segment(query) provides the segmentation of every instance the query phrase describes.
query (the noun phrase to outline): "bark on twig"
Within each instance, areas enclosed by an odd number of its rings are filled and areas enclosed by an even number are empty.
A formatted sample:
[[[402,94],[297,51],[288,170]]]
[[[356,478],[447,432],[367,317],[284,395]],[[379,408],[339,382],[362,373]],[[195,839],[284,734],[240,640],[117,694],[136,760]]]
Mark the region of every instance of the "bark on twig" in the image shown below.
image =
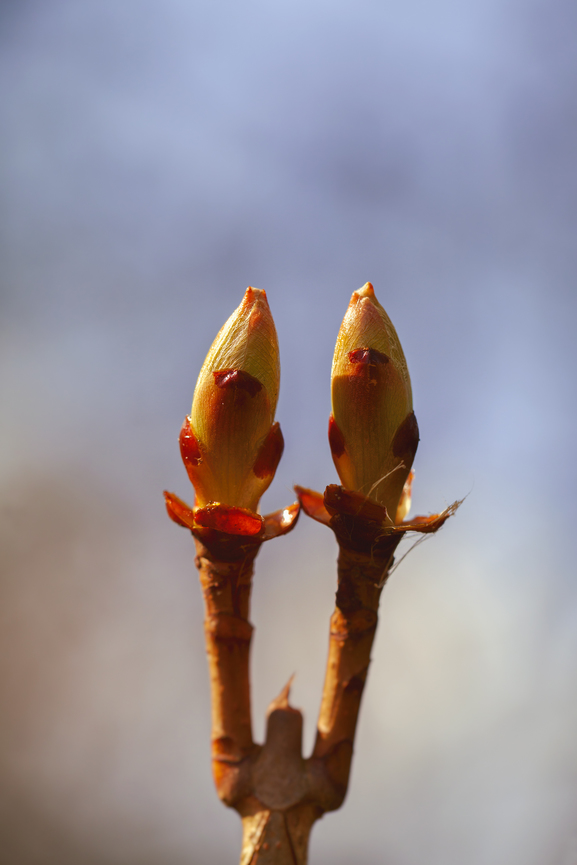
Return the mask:
[[[251,717],[249,673],[249,656],[253,627],[248,621],[251,582],[255,557],[259,547],[253,544],[234,550],[237,556],[228,562],[219,558],[200,541],[196,539],[197,555],[196,559],[205,605],[205,635],[211,690],[212,722],[212,753],[214,777],[219,794],[228,804],[231,796],[231,770],[235,766],[235,774],[245,758],[250,755],[253,748]]]
[[[359,709],[370,662],[370,656],[378,620],[378,608],[383,581],[390,559],[384,561],[365,553],[354,552],[341,545],[338,560],[338,586],[335,611],[331,617],[329,651],[313,757],[322,760],[334,786],[341,794],[332,807],[339,808],[346,794]]]
[[[268,708],[266,741],[261,747],[252,740],[249,671],[249,653],[253,628],[249,621],[249,601],[254,560],[261,544],[243,538],[223,548],[214,532],[216,543],[208,544],[197,539],[197,562],[205,604],[205,633],[210,676],[212,707],[212,756],[215,785],[221,801],[238,811],[243,821],[242,865],[306,865],[310,832],[315,821],[327,811],[339,808],[346,794],[358,714],[377,623],[377,613],[383,573],[391,557],[385,560],[341,546],[338,565],[339,583],[331,627],[328,662],[315,747],[309,760],[302,757],[302,713],[289,705],[290,682]]]

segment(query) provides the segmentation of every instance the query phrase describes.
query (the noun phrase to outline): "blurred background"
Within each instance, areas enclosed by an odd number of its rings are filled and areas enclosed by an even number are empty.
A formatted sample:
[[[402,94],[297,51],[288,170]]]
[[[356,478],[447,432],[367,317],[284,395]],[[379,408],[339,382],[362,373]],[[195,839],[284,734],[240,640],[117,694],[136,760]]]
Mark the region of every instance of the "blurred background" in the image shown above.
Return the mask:
[[[240,820],[218,802],[210,777],[208,684],[192,538],[165,517],[162,489],[193,499],[176,443],[201,363],[216,333],[250,284],[267,290],[281,345],[282,379],[278,414],[287,445],[275,482],[262,503],[265,512],[293,501],[293,482],[320,489],[336,479],[326,439],[330,368],[335,339],[351,293],[369,279],[396,326],[408,358],[420,431],[413,513],[427,513],[469,496],[440,534],[410,554],[388,583],[362,711],[350,790],[342,811],[325,816],[312,833],[311,865],[575,865],[577,859],[577,586],[574,567],[576,402],[574,385],[577,246],[577,6],[568,0],[411,0],[196,2],[189,0],[4,0],[0,10],[2,233],[1,395],[0,860],[7,865],[218,865],[238,861]],[[253,704],[256,733],[262,737],[266,706],[294,671],[293,703],[305,711],[307,752],[313,740],[335,587],[335,543],[329,531],[303,517],[295,533],[262,549],[254,585]]]

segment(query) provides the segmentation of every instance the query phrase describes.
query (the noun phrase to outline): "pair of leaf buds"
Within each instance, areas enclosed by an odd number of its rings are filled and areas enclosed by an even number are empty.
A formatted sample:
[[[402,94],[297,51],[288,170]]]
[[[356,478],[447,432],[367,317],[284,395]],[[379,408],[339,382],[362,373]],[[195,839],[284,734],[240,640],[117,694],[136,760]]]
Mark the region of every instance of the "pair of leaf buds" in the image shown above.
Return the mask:
[[[203,543],[234,541],[260,542],[286,533],[294,527],[301,506],[309,516],[333,528],[341,546],[389,561],[404,532],[435,532],[455,509],[454,505],[439,514],[406,521],[411,501],[412,466],[419,439],[418,425],[413,411],[411,383],[405,357],[394,327],[369,282],[353,294],[337,338],[332,368],[332,412],[329,422],[329,439],[332,455],[342,486],[328,485],[324,495],[296,486],[299,502],[263,518],[258,512],[258,502],[274,477],[284,446],[279,423],[274,421],[280,382],[280,367],[277,334],[264,290],[248,287],[242,302],[217,335],[201,369],[195,389],[191,413],[185,420],[180,435],[181,455],[196,494],[193,509],[172,493],[164,492],[168,514],[176,523],[187,528]]]

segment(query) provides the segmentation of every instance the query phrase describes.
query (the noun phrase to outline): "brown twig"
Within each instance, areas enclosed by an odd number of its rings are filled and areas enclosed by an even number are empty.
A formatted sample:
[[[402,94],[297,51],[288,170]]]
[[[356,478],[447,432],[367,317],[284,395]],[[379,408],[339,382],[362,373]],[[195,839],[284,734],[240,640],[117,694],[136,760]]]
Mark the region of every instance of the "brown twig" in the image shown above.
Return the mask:
[[[211,690],[212,720],[212,753],[215,782],[220,796],[228,804],[233,804],[237,794],[238,778],[243,761],[251,754],[254,747],[252,736],[249,673],[249,656],[253,627],[248,621],[251,583],[254,559],[259,548],[259,544],[237,544],[233,552],[234,558],[223,561],[223,551],[214,544],[210,550],[201,540],[196,540],[197,556],[196,560],[205,604],[205,635]]]
[[[197,562],[205,604],[205,632],[211,686],[213,771],[217,792],[222,801],[239,812],[243,821],[242,865],[306,865],[309,835],[315,821],[327,811],[339,808],[346,794],[357,719],[375,631],[383,571],[390,560],[341,547],[338,566],[339,580],[335,611],[332,617],[328,662],[315,747],[309,760],[302,757],[302,713],[289,705],[290,682],[269,706],[266,739],[263,747],[252,742],[249,671],[249,653],[253,628],[248,619],[252,571],[260,541],[213,532],[202,540],[196,539]]]
[[[383,575],[387,570],[391,557],[385,560],[367,553],[355,552],[341,545],[338,560],[338,586],[335,611],[331,617],[329,651],[313,757],[323,761],[332,782],[339,795],[330,808],[339,808],[346,794],[359,709],[370,662],[370,655],[377,626],[379,601],[382,590]]]
[[[392,526],[383,507],[357,494],[331,484],[323,495],[297,487],[300,505],[313,518],[332,528],[339,545],[337,603],[331,619],[328,660],[313,754],[306,761],[302,756],[302,713],[289,705],[290,682],[268,708],[265,745],[255,744],[252,737],[249,662],[253,628],[249,621],[251,584],[254,561],[263,542],[290,532],[298,519],[299,503],[261,518],[258,534],[235,534],[198,524],[197,513],[172,493],[165,493],[167,512],[176,523],[192,530],[197,550],[196,560],[205,604],[205,633],[211,689],[212,717],[212,764],[216,789],[222,801],[239,812],[243,822],[241,865],[306,865],[309,836],[314,823],[326,812],[338,809],[346,796],[358,715],[378,619],[378,602],[398,544],[407,531],[434,533],[458,507],[458,502],[439,514]],[[245,514],[237,509],[218,506],[217,519],[235,525]]]

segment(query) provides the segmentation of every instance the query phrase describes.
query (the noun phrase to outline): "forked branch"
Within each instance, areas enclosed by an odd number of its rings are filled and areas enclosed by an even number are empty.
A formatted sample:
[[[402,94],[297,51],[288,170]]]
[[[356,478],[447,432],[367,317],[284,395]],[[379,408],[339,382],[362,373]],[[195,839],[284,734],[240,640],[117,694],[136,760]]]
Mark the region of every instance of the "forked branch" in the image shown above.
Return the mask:
[[[342,486],[329,485],[323,494],[297,487],[299,502],[263,518],[258,512],[258,501],[271,482],[283,450],[283,436],[274,418],[280,379],[278,343],[265,293],[252,287],[216,337],[200,372],[190,413],[180,433],[181,454],[196,495],[193,509],[172,493],[164,493],[170,518],[193,533],[205,606],[205,632],[212,701],[212,766],[217,793],[225,804],[237,810],[243,821],[242,865],[306,865],[310,828],[326,812],[340,808],[347,791],[358,716],[377,625],[379,600],[399,542],[407,532],[435,533],[461,503],[457,502],[439,514],[406,521],[410,504],[413,462],[419,439],[406,360],[394,328],[369,282],[353,294],[336,343],[331,379],[333,413],[329,422],[329,443]],[[309,759],[302,758],[302,713],[289,705],[290,682],[268,708],[265,744],[255,744],[252,737],[249,662],[253,628],[249,620],[253,564],[262,543],[291,531],[301,510],[333,530],[339,547],[336,604],[331,620],[328,658],[314,749]]]

